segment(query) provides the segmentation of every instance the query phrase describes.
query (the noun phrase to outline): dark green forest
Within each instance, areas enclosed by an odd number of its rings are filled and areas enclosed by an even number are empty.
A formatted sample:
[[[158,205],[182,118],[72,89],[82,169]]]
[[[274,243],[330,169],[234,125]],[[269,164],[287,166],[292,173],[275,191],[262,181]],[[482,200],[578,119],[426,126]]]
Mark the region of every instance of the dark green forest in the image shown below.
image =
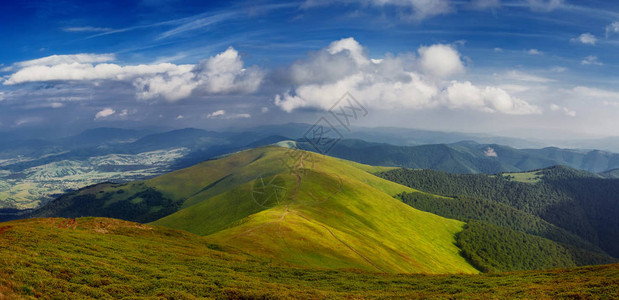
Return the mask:
[[[445,199],[426,199],[419,195],[400,195],[403,201],[417,208],[452,218],[483,220],[492,224],[544,237],[561,243],[565,243],[594,251],[598,247],[615,257],[619,257],[619,204],[619,180],[601,178],[597,175],[564,167],[553,167],[536,171],[541,180],[535,184],[515,181],[509,174],[488,175],[474,174],[450,174],[442,171],[399,169],[377,174],[384,178],[429,193],[452,197],[453,200]],[[577,240],[585,240],[596,247],[587,246]],[[576,240],[572,234],[581,238]]]

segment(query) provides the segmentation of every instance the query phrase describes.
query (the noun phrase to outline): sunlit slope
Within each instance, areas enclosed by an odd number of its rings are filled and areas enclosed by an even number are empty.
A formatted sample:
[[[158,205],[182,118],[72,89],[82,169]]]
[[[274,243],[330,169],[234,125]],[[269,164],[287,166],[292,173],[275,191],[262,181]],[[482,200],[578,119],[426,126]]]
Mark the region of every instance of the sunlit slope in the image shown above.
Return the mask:
[[[256,174],[257,180],[239,185],[219,195],[205,199],[153,223],[208,236],[208,240],[214,243],[234,247],[250,254],[309,267],[330,268],[356,268],[384,272],[465,273],[478,272],[459,255],[459,250],[455,245],[455,235],[462,230],[464,223],[415,210],[390,196],[410,189],[379,178],[363,170],[364,167],[337,159],[303,151],[291,153],[289,149],[266,147],[239,154],[257,157],[243,168],[243,175],[250,176]],[[264,183],[273,183],[281,194],[265,199],[263,192],[274,193],[274,189],[262,189]],[[284,170],[279,173],[271,173],[258,177],[267,170],[276,170],[283,166]],[[231,182],[240,182],[233,174],[226,178]],[[208,196],[196,194],[195,198]],[[183,172],[199,172],[187,169]]]
[[[532,299],[578,298],[589,299],[616,299],[619,295],[619,265],[498,274],[464,275],[435,275],[389,274],[374,272],[314,269],[274,264],[260,257],[252,257],[210,244],[204,238],[182,231],[106,218],[89,218],[67,219],[54,218],[50,219],[33,219],[0,223],[0,299],[153,299],[157,298],[182,299],[376,299],[444,299],[448,298],[491,299],[527,298]]]

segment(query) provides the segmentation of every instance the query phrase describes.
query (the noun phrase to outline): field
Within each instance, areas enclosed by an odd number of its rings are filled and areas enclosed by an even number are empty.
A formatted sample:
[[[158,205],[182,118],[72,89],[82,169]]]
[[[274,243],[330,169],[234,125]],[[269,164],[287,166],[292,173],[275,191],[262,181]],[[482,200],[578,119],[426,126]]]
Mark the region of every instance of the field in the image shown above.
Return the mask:
[[[34,208],[54,198],[55,195],[61,194],[70,189],[76,189],[97,183],[109,181],[124,182],[135,180],[140,180],[165,173],[173,162],[188,152],[186,148],[177,148],[177,149],[154,151],[131,155],[127,154],[113,154],[93,157],[85,160],[68,160],[56,161],[20,170],[0,170],[0,208],[12,208],[27,209]]]
[[[456,275],[392,274],[358,270],[329,270],[317,268],[301,268],[273,262],[210,243],[202,237],[181,231],[111,219],[95,218],[55,219],[35,219],[0,223],[0,298],[33,298],[46,297],[59,299],[92,298],[108,299],[131,297],[193,299],[201,297],[227,299],[260,298],[281,299],[400,298],[517,298],[554,299],[558,298],[607,299],[619,297],[619,265],[592,266],[583,268],[476,275]]]

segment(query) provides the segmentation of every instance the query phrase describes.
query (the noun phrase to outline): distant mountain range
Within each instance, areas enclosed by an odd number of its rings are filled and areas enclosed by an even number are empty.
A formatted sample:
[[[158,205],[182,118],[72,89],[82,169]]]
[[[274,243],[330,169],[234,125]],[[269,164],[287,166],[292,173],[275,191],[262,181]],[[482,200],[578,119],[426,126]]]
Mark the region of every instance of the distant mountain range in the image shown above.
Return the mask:
[[[292,123],[283,125],[262,126],[251,129],[232,129],[220,132],[189,128],[167,131],[103,128],[89,129],[75,136],[43,139],[29,134],[22,134],[18,132],[0,133],[0,208],[33,208],[52,199],[56,195],[65,191],[105,181],[123,182],[147,178],[189,166],[233,152],[289,140],[295,140],[299,148],[317,152],[307,139],[311,124]],[[518,139],[396,128],[353,128],[349,131],[336,127],[343,137],[325,154],[367,164],[439,170],[456,173],[481,173],[518,172],[558,165],[564,165],[596,173],[604,172],[619,168],[619,158],[615,153],[593,150],[574,150],[554,148],[520,148],[525,147],[538,147],[539,143]],[[616,176],[611,171],[603,176]]]
[[[619,154],[595,150],[584,150],[562,149],[553,147],[538,149],[518,149],[496,144],[481,144],[471,141],[466,141],[450,144],[434,144],[418,146],[398,146],[381,143],[372,143],[360,140],[340,140],[328,151],[329,155],[368,164],[375,165],[437,170],[455,173],[471,174],[478,173],[492,174],[504,172],[519,172],[544,168],[557,165],[563,165],[595,173],[619,168]],[[299,148],[311,151],[319,151],[312,144],[306,140],[301,139],[296,143]]]

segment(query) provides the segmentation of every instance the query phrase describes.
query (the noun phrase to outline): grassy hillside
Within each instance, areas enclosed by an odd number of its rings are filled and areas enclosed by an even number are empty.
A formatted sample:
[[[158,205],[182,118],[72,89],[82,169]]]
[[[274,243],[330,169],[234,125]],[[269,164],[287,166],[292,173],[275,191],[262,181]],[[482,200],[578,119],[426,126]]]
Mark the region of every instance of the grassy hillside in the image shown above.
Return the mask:
[[[233,247],[278,261],[314,267],[353,268],[388,272],[471,273],[478,272],[459,253],[454,236],[463,229],[464,223],[415,210],[391,196],[414,190],[373,175],[366,171],[385,171],[390,169],[358,164],[308,152],[278,147],[265,147],[240,152],[148,180],[126,184],[102,184],[68,194],[33,214],[37,217],[59,216],[64,217],[96,216],[115,217],[165,226],[207,236],[212,242]],[[264,181],[278,184],[280,194],[277,199],[269,196],[275,190],[266,190],[265,199],[256,193],[259,183]]]
[[[550,299],[563,298],[610,299],[619,297],[619,265],[485,275],[429,275],[391,274],[354,270],[332,270],[301,268],[278,264],[210,244],[204,238],[181,231],[111,219],[95,218],[57,219],[34,219],[0,223],[0,298],[114,299],[123,298],[169,298],[184,299],[207,298],[234,299],[312,299],[413,298],[508,298]]]
[[[277,177],[278,183],[285,191],[277,202],[270,202],[262,205],[252,194],[259,181],[253,181],[242,184],[224,193],[204,200],[152,223],[185,230],[202,235],[214,243],[231,246],[264,257],[311,267],[354,268],[386,272],[473,273],[478,272],[459,255],[459,250],[455,245],[455,235],[462,230],[464,223],[440,217],[412,209],[390,196],[401,192],[413,190],[377,177],[363,170],[372,168],[309,152],[299,151],[300,158],[290,154],[289,149],[271,147],[252,150],[241,154],[256,157],[245,170],[251,169],[254,174],[268,174],[260,178],[268,182]],[[293,166],[294,173],[286,170],[277,174],[267,172],[279,169],[273,164]],[[233,174],[225,179],[238,184],[237,174]],[[208,188],[203,193],[210,195]],[[184,172],[198,172],[188,169]]]

